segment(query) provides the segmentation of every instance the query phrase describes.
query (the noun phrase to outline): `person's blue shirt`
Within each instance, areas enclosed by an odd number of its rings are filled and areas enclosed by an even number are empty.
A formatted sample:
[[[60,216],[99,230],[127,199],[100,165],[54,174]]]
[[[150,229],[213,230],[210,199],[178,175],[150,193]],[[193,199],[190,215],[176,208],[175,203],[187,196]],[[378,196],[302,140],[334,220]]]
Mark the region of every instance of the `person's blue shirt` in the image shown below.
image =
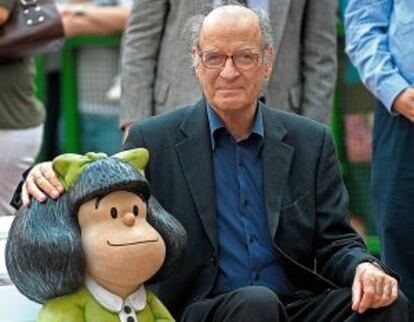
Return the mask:
[[[346,43],[346,50],[351,60],[358,70],[362,80],[370,90],[385,106],[391,113],[391,108],[396,97],[405,89],[414,85],[414,0],[349,0],[345,15]]]
[[[222,121],[210,106],[206,106],[209,121],[214,170],[216,203],[218,222],[219,266],[218,276],[213,292],[218,293],[230,291],[244,286],[255,285],[265,286],[280,294],[290,294],[290,285],[278,252],[274,249],[268,226],[264,200],[263,183],[262,149],[264,132],[262,111],[259,104],[251,134],[245,139],[238,142],[229,134]]]

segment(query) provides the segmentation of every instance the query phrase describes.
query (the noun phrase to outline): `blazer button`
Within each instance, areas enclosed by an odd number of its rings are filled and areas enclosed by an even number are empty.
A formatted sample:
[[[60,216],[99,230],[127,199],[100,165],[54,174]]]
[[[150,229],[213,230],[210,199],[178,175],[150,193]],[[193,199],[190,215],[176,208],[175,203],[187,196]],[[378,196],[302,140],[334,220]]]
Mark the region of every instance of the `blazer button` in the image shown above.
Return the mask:
[[[217,261],[217,259],[215,255],[214,254],[210,256],[210,262],[212,263],[216,263]]]

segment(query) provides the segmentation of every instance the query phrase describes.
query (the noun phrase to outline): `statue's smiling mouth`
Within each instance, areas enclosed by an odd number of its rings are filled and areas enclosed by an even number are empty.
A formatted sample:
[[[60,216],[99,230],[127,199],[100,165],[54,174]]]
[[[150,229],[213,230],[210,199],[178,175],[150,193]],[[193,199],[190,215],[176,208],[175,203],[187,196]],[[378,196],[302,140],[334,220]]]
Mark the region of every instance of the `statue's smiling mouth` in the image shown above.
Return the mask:
[[[158,242],[159,240],[159,238],[155,238],[157,239],[151,239],[140,241],[133,242],[127,243],[113,243],[108,240],[107,239],[107,243],[109,246],[118,247],[123,246],[127,246],[141,244],[147,243]]]

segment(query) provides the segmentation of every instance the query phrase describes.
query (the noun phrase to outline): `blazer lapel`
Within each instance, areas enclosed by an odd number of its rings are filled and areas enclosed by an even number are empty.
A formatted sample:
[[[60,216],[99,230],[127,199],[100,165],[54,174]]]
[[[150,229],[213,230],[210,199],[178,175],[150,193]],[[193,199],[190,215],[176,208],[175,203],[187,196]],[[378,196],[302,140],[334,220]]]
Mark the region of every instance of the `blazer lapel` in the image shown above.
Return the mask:
[[[294,150],[293,148],[282,141],[287,132],[285,128],[278,118],[276,113],[271,111],[263,105],[264,131],[263,163],[264,196],[270,233],[272,238],[275,236],[279,221],[281,205],[283,198],[283,191],[286,186]]]
[[[181,125],[181,130],[186,138],[175,146],[182,166],[183,172],[197,210],[207,235],[217,252],[217,221],[214,184],[215,186],[212,162],[212,154],[208,126],[208,122],[205,107],[205,101],[204,99],[199,102],[191,109]]]
[[[269,13],[270,19],[272,23],[272,27],[274,44],[274,51],[277,58],[278,51],[284,32],[284,30],[289,12],[291,0],[271,0],[270,3]]]

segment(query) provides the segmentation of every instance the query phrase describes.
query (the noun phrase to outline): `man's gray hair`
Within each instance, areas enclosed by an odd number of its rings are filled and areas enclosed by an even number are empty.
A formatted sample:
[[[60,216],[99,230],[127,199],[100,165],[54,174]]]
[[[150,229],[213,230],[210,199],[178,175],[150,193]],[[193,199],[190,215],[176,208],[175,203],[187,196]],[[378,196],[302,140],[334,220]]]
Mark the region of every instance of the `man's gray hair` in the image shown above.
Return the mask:
[[[184,37],[186,38],[188,46],[190,51],[194,48],[198,48],[200,37],[202,27],[205,19],[210,12],[216,8],[234,5],[243,7],[247,7],[236,0],[223,0],[213,6],[207,13],[195,15],[189,18],[186,23],[184,29]],[[273,48],[273,40],[272,29],[268,13],[263,10],[259,8],[250,8],[258,17],[260,32],[261,30],[261,36],[262,48],[271,47]],[[193,66],[198,65],[198,60],[194,61],[193,59]]]

